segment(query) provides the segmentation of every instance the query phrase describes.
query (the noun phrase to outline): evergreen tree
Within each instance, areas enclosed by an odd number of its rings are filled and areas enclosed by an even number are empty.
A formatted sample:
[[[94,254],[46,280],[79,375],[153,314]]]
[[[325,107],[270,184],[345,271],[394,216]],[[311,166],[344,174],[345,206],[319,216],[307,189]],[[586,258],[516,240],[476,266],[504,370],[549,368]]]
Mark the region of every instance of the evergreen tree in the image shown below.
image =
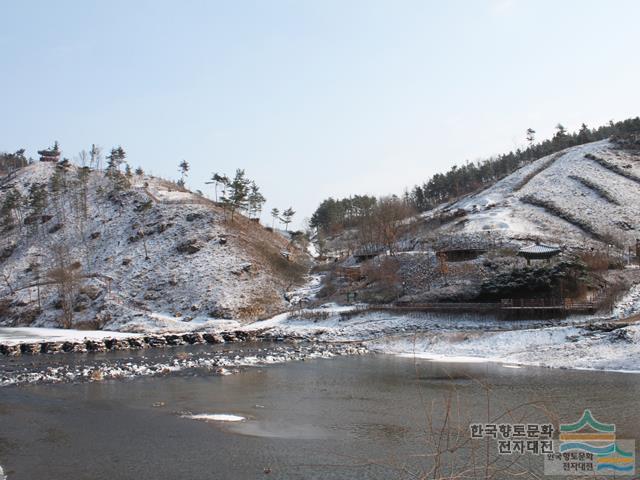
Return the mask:
[[[85,166],[78,169],[77,172],[77,179],[79,188],[80,204],[80,208],[83,218],[86,219],[88,215],[88,187],[90,171],[89,167]]]
[[[250,187],[248,198],[249,208],[249,216],[252,217],[254,216],[259,218],[263,206],[266,201],[265,197],[263,196],[255,182],[252,181]]]
[[[534,144],[535,140],[535,136],[536,132],[534,129],[530,128],[528,128],[526,132],[526,139],[530,147]]]
[[[22,224],[21,206],[23,202],[23,197],[19,190],[12,186],[7,192],[4,197],[3,203],[0,207],[0,215],[3,219],[3,223],[8,227],[12,227],[17,223],[20,229]]]
[[[120,166],[125,162],[126,154],[121,145],[116,148],[113,148],[107,158],[108,162],[107,163],[106,175],[112,179],[112,186],[115,191],[127,190],[130,186],[127,176],[120,171]]]
[[[579,144],[587,143],[591,141],[591,132],[590,130],[585,123],[582,123],[577,135],[577,140]]]
[[[272,222],[272,228],[275,228],[275,221],[280,219],[280,212],[278,208],[274,208],[271,210]]]
[[[285,225],[285,230],[288,231],[288,225],[291,223],[292,219],[296,212],[291,208],[293,207],[290,207],[284,211],[282,215],[282,220]]]
[[[190,167],[189,163],[185,160],[181,160],[183,161],[179,164],[179,171],[181,174],[181,183],[183,187],[185,183],[185,178],[188,174]]]
[[[120,167],[126,158],[126,154],[122,147],[118,146],[117,148],[113,148],[110,154],[106,157],[108,161],[107,166],[107,174],[114,175],[120,172]]]
[[[228,178],[226,175],[222,175],[217,173],[213,173],[210,181],[204,183],[209,184],[214,184],[215,200],[217,204],[218,200],[218,186],[221,185],[223,186],[223,195],[226,195],[226,188],[230,183]]]
[[[239,210],[246,210],[248,205],[248,197],[250,181],[246,178],[244,169],[237,169],[234,179],[230,182],[228,190],[222,198],[222,202],[231,212],[231,220],[233,221],[235,212]]]
[[[33,183],[30,187],[26,202],[30,212],[29,216],[32,220],[31,225],[31,229],[33,233],[38,233],[40,226],[39,216],[40,217],[44,211],[47,205],[48,191],[47,185],[43,183]]]

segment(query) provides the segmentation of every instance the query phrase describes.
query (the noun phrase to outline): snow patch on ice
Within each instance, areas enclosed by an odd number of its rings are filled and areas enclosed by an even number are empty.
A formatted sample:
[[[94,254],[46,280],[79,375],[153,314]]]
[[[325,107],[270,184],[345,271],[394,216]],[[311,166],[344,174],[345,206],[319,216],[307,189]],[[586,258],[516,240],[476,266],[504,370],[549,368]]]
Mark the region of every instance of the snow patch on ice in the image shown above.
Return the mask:
[[[246,420],[246,418],[241,416],[229,414],[197,414],[193,415],[182,415],[182,418],[186,418],[196,420],[210,421],[229,422],[238,422]]]

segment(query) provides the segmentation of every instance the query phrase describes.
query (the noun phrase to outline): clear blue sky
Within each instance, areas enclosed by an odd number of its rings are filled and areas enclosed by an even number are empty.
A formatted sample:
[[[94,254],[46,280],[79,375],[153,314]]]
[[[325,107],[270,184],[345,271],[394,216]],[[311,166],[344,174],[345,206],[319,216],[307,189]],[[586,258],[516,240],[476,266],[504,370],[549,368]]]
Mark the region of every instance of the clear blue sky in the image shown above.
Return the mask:
[[[323,198],[358,193],[393,194],[455,164],[506,151],[523,144],[525,128],[532,127],[545,137],[559,121],[573,131],[583,121],[591,126],[640,114],[639,1],[516,1],[293,0],[225,1],[55,1],[6,0],[0,3],[0,106],[0,150],[11,151],[23,147],[35,158],[36,150],[58,140],[69,159],[95,142],[106,150],[120,143],[128,153],[130,163],[162,176],[178,178],[177,165],[183,158],[193,165],[187,183],[192,188],[202,188],[213,171],[232,173],[239,166],[258,182],[269,201],[266,208],[294,206],[300,219],[309,215]]]

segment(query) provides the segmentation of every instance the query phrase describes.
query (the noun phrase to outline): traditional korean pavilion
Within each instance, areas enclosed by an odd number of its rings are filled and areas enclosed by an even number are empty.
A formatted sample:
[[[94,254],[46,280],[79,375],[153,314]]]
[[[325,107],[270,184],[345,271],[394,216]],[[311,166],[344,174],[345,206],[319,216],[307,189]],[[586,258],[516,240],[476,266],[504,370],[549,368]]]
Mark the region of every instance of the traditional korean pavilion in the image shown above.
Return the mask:
[[[37,152],[40,156],[40,162],[58,162],[61,154],[57,140],[51,149],[41,150]]]
[[[542,244],[536,244],[531,246],[520,249],[517,255],[523,257],[527,260],[527,264],[530,264],[531,260],[546,260],[548,261],[552,258],[560,254],[561,252],[560,248],[546,245]]]

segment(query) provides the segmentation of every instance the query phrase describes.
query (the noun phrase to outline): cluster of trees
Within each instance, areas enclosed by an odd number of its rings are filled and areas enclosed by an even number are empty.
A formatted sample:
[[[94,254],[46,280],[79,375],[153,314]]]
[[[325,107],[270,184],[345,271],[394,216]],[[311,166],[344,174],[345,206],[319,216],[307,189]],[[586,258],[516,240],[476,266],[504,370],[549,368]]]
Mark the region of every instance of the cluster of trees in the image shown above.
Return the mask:
[[[523,166],[540,158],[570,147],[615,136],[640,132],[640,118],[637,117],[591,129],[583,124],[577,132],[569,133],[561,123],[555,127],[555,133],[551,139],[536,142],[536,131],[530,127],[525,133],[528,146],[496,157],[476,162],[468,162],[461,166],[453,166],[448,172],[434,175],[431,179],[406,191],[402,198],[395,196],[378,199],[372,196],[360,195],[340,199],[328,198],[321,203],[311,217],[310,227],[315,229],[319,238],[338,233],[345,228],[355,228],[358,235],[358,241],[361,246],[372,245],[384,246],[392,252],[399,232],[408,224],[402,220],[415,213],[431,209],[440,204],[486,187],[492,184]]]
[[[313,214],[310,220],[310,227],[314,228],[321,231],[326,234],[334,234],[345,228],[349,228],[357,225],[360,219],[369,215],[376,205],[377,201],[376,197],[365,195],[354,195],[356,196],[340,199],[329,198],[323,201]]]
[[[12,186],[6,189],[0,199],[0,225],[4,235],[16,230],[27,242],[46,233],[61,232],[62,236],[46,237],[48,255],[36,254],[29,262],[29,271],[33,274],[32,283],[18,288],[37,288],[38,306],[42,309],[40,297],[42,288],[54,287],[58,294],[57,304],[62,311],[60,319],[61,326],[68,328],[72,323],[74,311],[82,307],[77,299],[85,278],[102,278],[99,274],[90,273],[91,257],[89,253],[90,245],[85,227],[89,218],[89,192],[101,193],[107,188],[116,189],[129,188],[133,173],[126,161],[126,153],[122,147],[113,148],[106,158],[105,179],[89,176],[92,169],[103,170],[103,158],[99,148],[93,144],[89,152],[83,150],[77,157],[77,168],[71,168],[71,162],[65,158],[57,162],[47,182],[32,182],[25,191]],[[24,159],[24,150],[1,157],[12,167],[22,167],[33,162]],[[79,249],[72,248],[68,234],[75,230],[84,242]],[[6,272],[4,279],[11,291],[13,287],[10,282],[11,272]],[[84,251],[87,260],[80,261],[80,253]],[[59,152],[57,141],[51,151]],[[135,172],[142,174],[142,169]]]
[[[379,198],[373,207],[364,214],[358,218],[356,229],[358,236],[358,243],[361,248],[379,248],[384,247],[391,256],[395,254],[400,236],[408,230],[412,226],[404,221],[416,212],[405,200],[394,196]]]
[[[215,201],[221,204],[226,214],[227,211],[231,213],[231,220],[233,220],[235,212],[241,211],[246,213],[251,218],[258,218],[266,201],[255,181],[248,179],[243,169],[237,169],[234,177],[231,178],[226,175],[217,173],[213,173],[210,181],[205,183],[214,185],[215,193]],[[221,196],[217,195],[219,187],[221,191]]]
[[[31,159],[27,159],[25,156],[25,149],[20,149],[13,153],[4,153],[0,152],[0,173],[7,174],[24,167],[34,161]]]
[[[468,162],[461,166],[454,165],[448,172],[435,174],[432,178],[420,185],[416,185],[411,191],[406,194],[407,200],[419,211],[425,211],[433,208],[439,204],[456,199],[461,196],[485,187],[512,173],[519,168],[537,159],[557,152],[570,147],[607,138],[613,135],[627,133],[640,130],[640,118],[636,117],[619,122],[611,122],[607,125],[592,129],[583,124],[577,132],[569,133],[562,124],[558,124],[555,129],[555,133],[552,138],[536,143],[535,139],[536,131],[530,128],[526,132],[528,147],[523,150],[519,149],[496,157],[476,162]]]
[[[285,224],[285,230],[288,231],[288,226],[292,221],[293,217],[296,213],[291,206],[281,213],[278,208],[274,208],[271,210],[272,222],[272,228],[275,228],[275,221],[281,222]]]

